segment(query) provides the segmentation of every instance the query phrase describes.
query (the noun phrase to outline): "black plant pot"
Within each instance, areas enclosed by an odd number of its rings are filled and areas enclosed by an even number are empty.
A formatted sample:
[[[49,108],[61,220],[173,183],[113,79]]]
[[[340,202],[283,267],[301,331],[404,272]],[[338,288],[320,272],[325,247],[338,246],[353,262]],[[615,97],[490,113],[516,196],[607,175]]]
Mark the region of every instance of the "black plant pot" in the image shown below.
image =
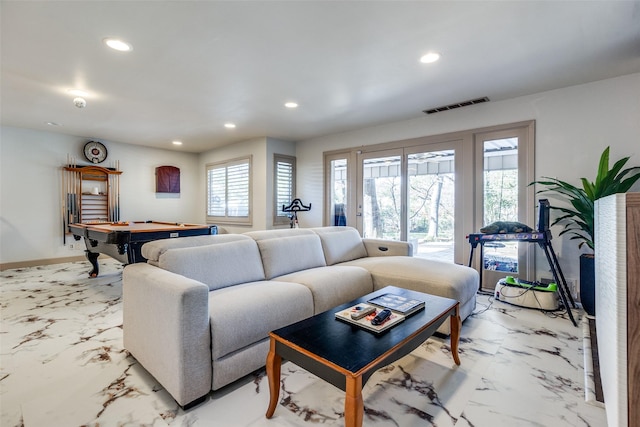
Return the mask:
[[[582,254],[580,257],[580,301],[586,313],[592,316],[596,316],[595,297],[595,270],[594,266],[595,262],[595,256],[592,254]]]

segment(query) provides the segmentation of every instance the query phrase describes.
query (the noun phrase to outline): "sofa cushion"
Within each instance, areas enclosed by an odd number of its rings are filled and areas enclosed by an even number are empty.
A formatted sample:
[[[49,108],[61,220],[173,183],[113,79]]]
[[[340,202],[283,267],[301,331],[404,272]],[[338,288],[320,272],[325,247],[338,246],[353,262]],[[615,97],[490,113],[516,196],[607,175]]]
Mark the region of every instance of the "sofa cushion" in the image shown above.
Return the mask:
[[[285,237],[257,240],[257,244],[259,248],[266,279],[271,280],[269,279],[293,272],[326,265],[321,243],[319,237],[314,233],[309,234],[299,235]]]
[[[168,250],[161,255],[159,261],[159,267],[201,282],[205,284],[212,290],[243,283],[261,280],[265,279],[259,252],[255,241],[248,239],[219,244],[196,247],[172,249]]]
[[[303,235],[314,235],[315,233],[309,229],[299,228],[284,228],[280,229],[258,230],[244,233],[244,235],[249,237],[257,241],[262,240],[277,238],[296,236]]]
[[[261,281],[242,284],[210,292],[209,297],[209,310],[211,326],[212,348],[212,361],[218,359],[268,337],[268,333],[273,330],[296,322],[313,315],[313,298],[308,288],[299,284],[274,281]],[[266,352],[263,356],[266,361]]]
[[[173,249],[189,247],[202,246],[241,240],[248,240],[248,237],[240,234],[220,234],[218,235],[207,235],[162,239],[149,242],[144,244],[141,249],[142,256],[147,259],[149,263],[156,264],[162,254],[168,250]]]
[[[265,366],[265,362],[270,346],[270,341],[268,337],[262,340],[251,344],[226,356],[214,360],[212,372],[212,389],[217,390],[225,386],[238,379],[248,375]]]
[[[479,284],[479,276],[476,270],[465,266],[415,257],[395,256],[387,257],[368,257],[350,261],[339,265],[350,265],[363,267],[371,272],[374,290],[378,290],[390,285],[396,286],[425,293],[454,299],[460,301],[460,314],[462,321],[472,313],[475,307],[475,297]],[[444,322],[437,331],[447,336],[450,332],[450,322]]]
[[[359,266],[366,269],[371,273],[375,290],[391,285],[403,288],[458,300],[463,304],[474,297],[478,289],[479,277],[477,270],[465,266],[444,262],[415,257],[392,256],[383,258],[375,257],[369,257],[350,261],[341,265]]]
[[[277,277],[276,280],[281,281],[293,282],[303,284],[312,291],[315,314],[328,310],[369,293],[373,291],[373,285],[371,275],[366,269],[353,266],[332,266],[328,267],[321,267],[304,270]]]
[[[349,261],[367,256],[367,252],[362,240],[357,230],[351,227],[322,227],[311,229],[320,237],[325,258],[327,265],[333,265],[337,263]]]

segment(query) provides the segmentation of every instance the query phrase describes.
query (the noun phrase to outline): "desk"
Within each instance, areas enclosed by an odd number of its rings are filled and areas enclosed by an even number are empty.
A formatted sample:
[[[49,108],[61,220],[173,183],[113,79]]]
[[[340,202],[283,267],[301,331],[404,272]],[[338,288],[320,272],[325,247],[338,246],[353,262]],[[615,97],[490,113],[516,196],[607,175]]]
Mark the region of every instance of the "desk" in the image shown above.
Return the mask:
[[[84,237],[86,248],[85,254],[93,268],[89,275],[95,278],[99,273],[97,258],[101,252],[125,264],[129,264],[146,261],[140,251],[143,244],[150,241],[169,238],[217,234],[217,225],[207,225],[146,221],[144,222],[110,223],[98,223],[94,224],[78,223],[69,225],[69,230],[77,241]]]

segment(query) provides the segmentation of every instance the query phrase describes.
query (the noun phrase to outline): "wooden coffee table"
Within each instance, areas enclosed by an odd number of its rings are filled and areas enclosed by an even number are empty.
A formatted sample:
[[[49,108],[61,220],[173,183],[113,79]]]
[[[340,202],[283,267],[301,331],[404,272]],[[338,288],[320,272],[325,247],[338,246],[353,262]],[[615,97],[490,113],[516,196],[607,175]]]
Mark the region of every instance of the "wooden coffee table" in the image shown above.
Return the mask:
[[[390,286],[348,303],[270,333],[270,348],[266,363],[266,368],[270,390],[270,403],[265,417],[271,418],[275,411],[279,398],[281,365],[283,357],[346,392],[345,405],[345,427],[362,427],[364,406],[361,388],[375,371],[408,354],[429,338],[446,319],[451,318],[451,349],[454,362],[459,365],[458,347],[461,322],[459,315],[459,301]],[[377,334],[336,319],[334,313],[388,292],[392,292],[411,298],[425,301],[425,309],[418,311],[385,332]]]

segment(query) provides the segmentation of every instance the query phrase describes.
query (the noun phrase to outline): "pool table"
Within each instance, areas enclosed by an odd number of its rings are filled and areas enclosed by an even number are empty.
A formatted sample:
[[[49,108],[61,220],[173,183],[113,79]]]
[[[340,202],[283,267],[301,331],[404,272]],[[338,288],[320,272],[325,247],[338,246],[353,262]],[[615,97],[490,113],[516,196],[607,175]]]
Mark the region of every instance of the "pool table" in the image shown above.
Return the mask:
[[[126,265],[146,261],[141,254],[141,248],[144,243],[154,240],[202,235],[217,234],[217,226],[182,223],[176,223],[149,221],[142,221],[138,222],[96,223],[77,223],[69,225],[69,231],[74,235],[75,241],[84,238],[86,246],[85,254],[93,268],[89,275],[91,277],[97,277],[99,270],[97,259],[100,253],[108,255]]]

